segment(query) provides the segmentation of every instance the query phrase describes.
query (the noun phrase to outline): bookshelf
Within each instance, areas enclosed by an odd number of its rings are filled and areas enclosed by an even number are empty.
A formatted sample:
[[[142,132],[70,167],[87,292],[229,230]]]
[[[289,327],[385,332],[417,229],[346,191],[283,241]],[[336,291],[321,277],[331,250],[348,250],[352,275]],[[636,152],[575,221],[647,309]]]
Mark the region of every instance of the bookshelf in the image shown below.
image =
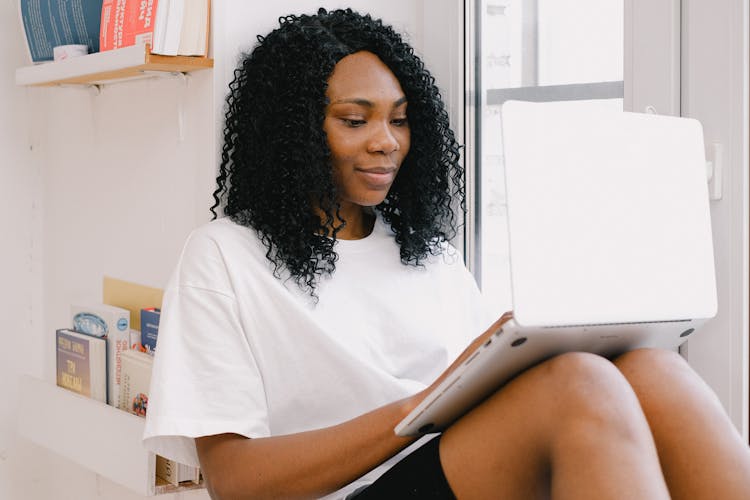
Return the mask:
[[[202,488],[204,484],[183,483],[177,488],[155,476],[156,456],[142,447],[141,440],[145,423],[144,419],[100,402],[80,395],[24,374],[20,379],[19,434],[34,443],[45,448],[143,496],[151,496]]]
[[[205,57],[179,56],[164,56],[151,53],[148,44],[126,47],[115,50],[90,54],[65,60],[17,68],[15,76],[16,84],[22,86],[85,85],[99,85],[132,79],[148,77],[161,74],[184,73],[213,68],[213,59]]]

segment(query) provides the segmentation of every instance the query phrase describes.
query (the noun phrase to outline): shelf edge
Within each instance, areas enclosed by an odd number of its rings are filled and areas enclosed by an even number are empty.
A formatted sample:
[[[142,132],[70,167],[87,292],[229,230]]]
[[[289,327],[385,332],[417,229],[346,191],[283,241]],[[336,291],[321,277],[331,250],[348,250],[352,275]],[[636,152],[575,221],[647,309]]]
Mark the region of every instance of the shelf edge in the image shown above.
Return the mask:
[[[118,79],[138,77],[143,71],[185,72],[213,68],[213,60],[205,57],[165,56],[149,53],[147,45],[135,45],[115,50],[91,54],[66,60],[23,67],[16,69],[15,80],[17,85],[22,86],[65,84],[96,84]]]
[[[145,496],[154,495],[155,473],[155,456],[143,447],[141,440],[145,423],[144,419],[99,402],[26,375],[21,375],[19,382],[20,393],[18,429],[19,435],[42,447],[46,448],[114,482]]]

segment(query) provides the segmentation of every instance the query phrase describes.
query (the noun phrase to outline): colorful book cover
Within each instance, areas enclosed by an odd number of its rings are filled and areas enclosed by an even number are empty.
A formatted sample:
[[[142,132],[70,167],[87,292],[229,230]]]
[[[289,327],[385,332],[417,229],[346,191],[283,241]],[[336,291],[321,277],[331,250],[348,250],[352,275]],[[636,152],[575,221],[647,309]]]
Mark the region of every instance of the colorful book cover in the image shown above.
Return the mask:
[[[92,336],[66,329],[61,329],[56,331],[56,347],[57,385],[83,395],[106,403],[107,395],[106,339]]]
[[[153,360],[153,356],[132,349],[123,352],[121,356],[121,383],[118,406],[121,409],[137,415],[145,417],[148,405],[148,398]]]
[[[155,25],[158,0],[104,0],[101,10],[100,51],[106,51],[143,43],[153,45],[153,34]]]
[[[88,46],[91,53],[99,51],[99,40],[102,0],[67,0],[63,2],[43,0],[19,0],[19,11],[30,56],[33,62],[53,61],[53,47],[62,45],[81,44]]]
[[[75,304],[71,306],[71,312],[73,327],[75,331],[95,336],[102,336],[107,338],[108,389],[108,404],[116,406],[119,400],[119,390],[121,382],[121,353],[130,347],[130,312],[126,309],[99,303],[94,304]]]
[[[141,343],[146,352],[153,355],[156,350],[160,317],[160,309],[156,308],[147,308],[141,310],[141,316],[140,320],[141,328]]]

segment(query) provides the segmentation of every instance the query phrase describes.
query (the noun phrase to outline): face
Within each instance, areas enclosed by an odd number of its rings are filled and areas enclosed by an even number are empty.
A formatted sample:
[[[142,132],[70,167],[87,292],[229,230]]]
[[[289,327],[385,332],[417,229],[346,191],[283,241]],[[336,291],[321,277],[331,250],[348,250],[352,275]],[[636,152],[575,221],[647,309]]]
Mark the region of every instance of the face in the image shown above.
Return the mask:
[[[340,192],[343,213],[377,205],[384,200],[410,147],[410,131],[407,119],[407,102],[403,91],[397,79],[387,66],[374,54],[362,51],[349,55],[338,62],[328,82],[327,98],[329,103],[327,107],[323,126],[328,138],[335,182]]]

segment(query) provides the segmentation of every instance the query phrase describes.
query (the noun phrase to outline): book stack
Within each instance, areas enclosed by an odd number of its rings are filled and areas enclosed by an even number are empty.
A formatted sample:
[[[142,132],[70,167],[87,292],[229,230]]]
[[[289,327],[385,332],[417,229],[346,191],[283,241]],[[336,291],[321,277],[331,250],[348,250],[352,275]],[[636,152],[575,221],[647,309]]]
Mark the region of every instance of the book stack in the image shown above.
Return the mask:
[[[101,401],[116,406],[119,396],[121,369],[121,353],[128,349],[130,338],[130,312],[124,309],[100,303],[92,304],[76,304],[71,306],[71,318],[72,328],[59,329],[56,334],[57,384]],[[102,385],[104,390],[98,390]]]
[[[207,57],[210,14],[210,0],[67,0],[63,1],[19,0],[18,9],[30,58],[35,63],[52,61],[54,57],[53,48],[61,46],[87,46],[89,53],[108,51],[135,45],[149,45],[151,54]]]
[[[113,406],[118,404],[121,381],[121,354],[129,348],[130,342],[130,312],[125,309],[101,303],[92,303],[88,304],[75,304],[71,306],[71,312],[73,329],[77,332],[106,339],[107,363],[106,377],[108,389],[107,403]]]
[[[186,465],[157,455],[156,458],[156,476],[175,486],[179,486],[180,483],[188,481],[198,484],[200,481],[200,468]]]
[[[151,53],[165,55],[206,56],[208,51],[209,12],[210,8],[209,0],[104,0],[101,11],[100,50],[105,51],[138,44],[150,44]]]
[[[70,307],[72,328],[58,329],[55,336],[56,346],[57,386],[104,403],[110,402],[116,408],[143,418],[147,415],[154,357],[157,344],[162,290],[110,278],[104,278],[102,303],[76,303]],[[175,491],[174,487],[191,489],[200,486],[202,479],[199,467],[190,466],[156,455],[155,460],[155,489],[162,492]],[[130,346],[133,333],[138,335],[137,345]],[[108,414],[103,410],[97,409],[99,416]],[[141,329],[146,346],[141,346]],[[119,375],[119,384],[111,385]]]

